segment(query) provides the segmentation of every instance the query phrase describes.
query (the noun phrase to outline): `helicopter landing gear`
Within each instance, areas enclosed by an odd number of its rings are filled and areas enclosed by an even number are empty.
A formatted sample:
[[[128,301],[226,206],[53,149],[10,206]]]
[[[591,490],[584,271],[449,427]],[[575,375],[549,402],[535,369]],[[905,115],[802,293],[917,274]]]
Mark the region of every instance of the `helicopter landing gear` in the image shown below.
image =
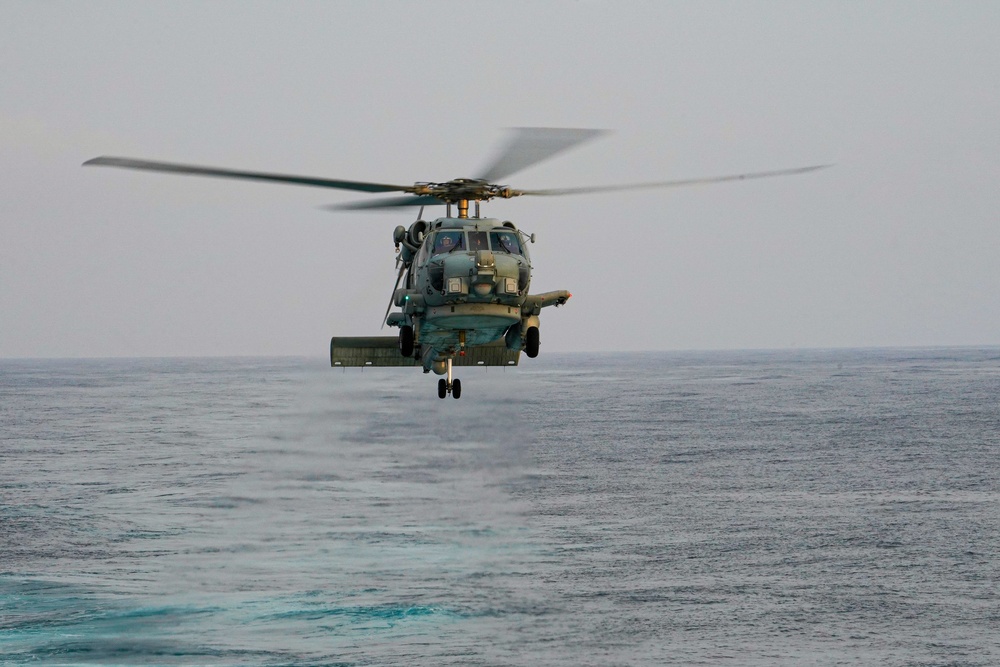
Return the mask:
[[[447,380],[444,378],[439,379],[438,386],[438,394],[439,398],[444,399],[450,392],[455,399],[460,399],[462,387],[459,379],[452,379],[452,361],[449,357],[447,361]]]
[[[399,339],[398,343],[400,352],[403,357],[409,357],[413,355],[414,349],[414,334],[412,326],[401,326],[399,334]]]
[[[533,326],[527,329],[525,333],[525,344],[524,348],[525,354],[530,358],[534,358],[538,356],[540,340],[539,329]]]

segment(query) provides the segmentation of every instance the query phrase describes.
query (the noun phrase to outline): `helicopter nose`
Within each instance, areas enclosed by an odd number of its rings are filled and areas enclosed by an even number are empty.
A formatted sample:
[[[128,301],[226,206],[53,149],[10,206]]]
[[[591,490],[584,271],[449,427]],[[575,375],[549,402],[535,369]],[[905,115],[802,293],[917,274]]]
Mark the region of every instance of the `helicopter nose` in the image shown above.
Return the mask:
[[[476,276],[473,282],[473,290],[479,297],[486,297],[493,293],[496,273],[496,263],[494,253],[488,250],[481,249],[476,251],[475,260],[475,264]]]

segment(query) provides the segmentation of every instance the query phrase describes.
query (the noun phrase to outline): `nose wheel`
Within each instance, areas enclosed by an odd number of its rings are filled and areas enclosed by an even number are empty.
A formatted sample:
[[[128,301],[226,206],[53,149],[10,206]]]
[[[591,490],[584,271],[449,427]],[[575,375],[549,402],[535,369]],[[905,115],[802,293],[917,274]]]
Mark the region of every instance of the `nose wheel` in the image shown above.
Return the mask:
[[[439,379],[438,386],[438,394],[439,398],[444,399],[450,393],[456,399],[460,399],[462,387],[460,379],[452,379],[452,360],[449,358],[447,362],[447,379],[443,378]]]

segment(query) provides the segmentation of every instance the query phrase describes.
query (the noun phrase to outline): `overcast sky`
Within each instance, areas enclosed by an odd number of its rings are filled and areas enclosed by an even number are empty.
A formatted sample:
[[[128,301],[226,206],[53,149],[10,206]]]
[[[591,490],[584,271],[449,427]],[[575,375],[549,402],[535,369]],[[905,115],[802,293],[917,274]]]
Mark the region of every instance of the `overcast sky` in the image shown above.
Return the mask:
[[[413,220],[415,211],[333,213],[321,206],[359,200],[365,194],[79,166],[99,154],[392,183],[445,180],[477,174],[511,126],[606,128],[614,133],[508,179],[515,188],[552,188],[694,177],[830,163],[836,167],[800,176],[662,191],[500,201],[483,210],[535,233],[533,292],[567,288],[575,295],[567,306],[542,313],[542,350],[581,351],[1000,344],[1000,3],[996,2],[213,2],[0,2],[0,357],[326,354],[330,335],[376,335],[395,279],[392,230]]]

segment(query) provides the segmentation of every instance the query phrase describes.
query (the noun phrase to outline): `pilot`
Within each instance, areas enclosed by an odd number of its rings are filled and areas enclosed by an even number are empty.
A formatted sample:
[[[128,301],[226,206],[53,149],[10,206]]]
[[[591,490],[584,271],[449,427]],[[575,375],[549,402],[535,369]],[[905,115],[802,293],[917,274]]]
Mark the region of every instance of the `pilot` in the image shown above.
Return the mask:
[[[513,254],[520,254],[520,248],[515,234],[508,232],[495,232],[493,235],[493,243],[494,251],[505,252]]]
[[[435,242],[434,253],[436,254],[449,252],[455,249],[456,245],[461,246],[461,232],[441,232],[436,237]]]

